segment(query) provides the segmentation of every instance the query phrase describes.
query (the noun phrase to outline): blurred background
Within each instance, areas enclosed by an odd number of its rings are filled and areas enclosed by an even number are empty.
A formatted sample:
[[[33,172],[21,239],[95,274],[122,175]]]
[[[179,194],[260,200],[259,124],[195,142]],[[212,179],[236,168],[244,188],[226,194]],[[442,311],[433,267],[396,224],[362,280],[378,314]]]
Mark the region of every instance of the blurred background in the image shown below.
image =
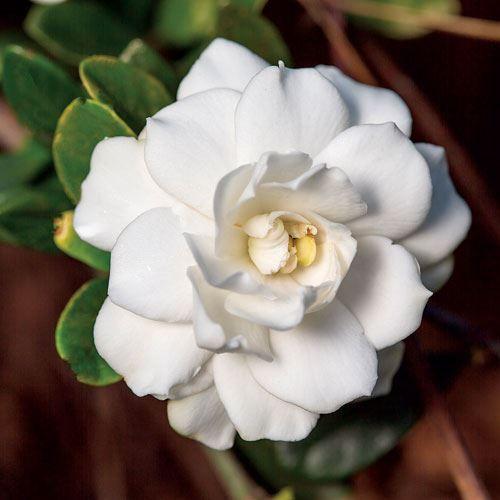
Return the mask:
[[[223,499],[227,497],[200,445],[179,436],[168,427],[164,402],[136,397],[121,383],[103,389],[78,384],[68,366],[58,357],[54,345],[54,330],[59,314],[75,290],[91,277],[89,268],[63,255],[47,255],[2,244],[0,248],[0,499],[50,498],[55,499]],[[451,361],[437,374],[438,381],[451,379],[439,386],[476,469],[492,498],[500,498],[500,381],[498,315],[499,288],[498,247],[494,236],[474,209],[476,200],[467,199],[474,212],[470,235],[456,253],[455,273],[446,286],[432,298],[426,322],[416,335],[425,354],[444,352]],[[446,125],[472,159],[493,198],[498,198],[500,91],[500,43],[436,32],[408,40],[393,39],[356,24],[345,25],[345,19],[337,12],[337,25],[345,28],[349,40],[384,86],[398,87],[410,105],[422,105],[412,85],[420,89],[439,116],[437,123]],[[436,429],[433,413],[427,411],[394,450],[354,478],[353,497],[363,499],[449,499],[460,498],[445,457],[447,443]],[[299,3],[289,0],[269,0],[262,13],[276,24],[290,49],[296,67],[331,63],[332,51],[325,36]],[[462,15],[500,21],[499,0],[461,0]],[[29,2],[3,2],[0,8],[0,31],[20,26],[30,6]],[[0,110],[0,143],[4,149],[16,141],[17,128],[1,101]],[[434,134],[435,123],[417,123],[415,140]],[[339,57],[337,63],[342,67],[346,60]]]

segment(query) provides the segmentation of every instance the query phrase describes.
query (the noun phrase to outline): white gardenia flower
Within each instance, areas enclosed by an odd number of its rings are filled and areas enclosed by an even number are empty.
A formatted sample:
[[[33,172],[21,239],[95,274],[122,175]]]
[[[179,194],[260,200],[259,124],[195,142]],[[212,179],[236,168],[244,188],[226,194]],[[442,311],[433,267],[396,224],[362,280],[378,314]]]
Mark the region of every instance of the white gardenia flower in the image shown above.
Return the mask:
[[[418,328],[429,293],[421,281],[419,265],[428,288],[438,287],[451,273],[453,251],[466,235],[470,222],[470,212],[451,184],[442,147],[410,142],[411,116],[403,101],[391,91],[358,84],[331,66],[296,70],[272,66],[237,43],[217,39],[206,49],[179,87],[178,101],[151,117],[139,139],[119,137],[102,141],[93,152],[90,174],[82,185],[82,197],[75,214],[75,228],[83,240],[112,253],[109,293],[95,324],[95,343],[100,354],[125,380],[134,393],[167,399],[170,424],[179,432],[220,450],[232,446],[236,430],[245,439],[300,440],[308,435],[321,413],[328,413],[357,398],[387,392],[402,355],[402,340]],[[382,362],[377,368],[377,351]]]
[[[52,5],[62,3],[67,0],[32,0],[32,2],[44,5]]]

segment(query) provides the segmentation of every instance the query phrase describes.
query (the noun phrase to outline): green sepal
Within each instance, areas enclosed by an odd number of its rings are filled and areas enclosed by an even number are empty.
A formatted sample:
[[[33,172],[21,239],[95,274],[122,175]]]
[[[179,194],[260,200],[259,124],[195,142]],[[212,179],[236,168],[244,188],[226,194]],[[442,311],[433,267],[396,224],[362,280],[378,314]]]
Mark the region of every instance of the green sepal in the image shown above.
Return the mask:
[[[27,138],[20,149],[12,153],[0,154],[0,190],[4,190],[24,183],[34,179],[49,166],[52,158],[50,149],[32,138]]]
[[[58,248],[68,255],[96,269],[103,271],[109,271],[110,265],[110,253],[99,249],[82,240],[75,231],[73,224],[73,218],[74,212],[70,210],[62,213],[60,217],[56,218],[54,222],[54,242]]]
[[[405,23],[401,23],[376,19],[372,17],[348,14],[348,18],[352,23],[371,30],[378,32],[387,37],[401,40],[417,38],[425,35],[431,32],[431,30],[418,26]],[[379,3],[385,5],[389,5],[408,7],[427,13],[446,14],[459,14],[461,7],[459,0],[373,0],[374,4]]]
[[[108,137],[123,136],[135,137],[134,133],[122,119],[109,107],[95,100],[75,99],[65,110],[59,120],[53,142],[53,156],[57,174],[69,198],[76,204],[80,198],[81,184],[89,172],[91,155],[96,145],[102,140]]]
[[[178,84],[176,74],[173,68],[161,55],[148,45],[142,39],[133,39],[120,56],[120,60],[133,65],[147,72],[159,80],[173,97],[176,93]]]
[[[85,284],[73,295],[60,316],[56,329],[55,338],[57,352],[62,359],[68,362],[79,381],[86,384],[97,386],[103,386],[112,384],[121,380],[121,376],[116,373],[104,360],[98,353],[94,344],[93,329],[97,315],[107,295],[108,284],[106,279],[94,279]]]
[[[59,116],[70,102],[77,97],[82,95],[82,90],[63,69],[45,57],[30,50],[17,46],[9,46],[4,52],[3,81],[3,88],[6,99],[20,120],[42,139],[49,140],[55,129]]]
[[[160,0],[156,9],[154,30],[156,35],[161,42],[170,46],[183,48],[192,46],[204,40],[212,38],[216,35],[219,5],[217,0]]]
[[[138,133],[144,128],[147,118],[154,115],[158,111],[173,101],[171,97],[161,82],[148,73],[137,67],[110,56],[92,56],[82,61],[79,69],[82,82],[89,95],[93,98],[112,107],[116,112],[132,129]]]
[[[136,32],[128,26],[118,17],[104,7],[91,1],[75,0],[54,5],[48,6],[33,6],[27,16],[24,26],[26,32],[52,55],[69,64],[78,65],[83,58],[96,54],[102,54],[118,56],[131,39],[137,36]]]

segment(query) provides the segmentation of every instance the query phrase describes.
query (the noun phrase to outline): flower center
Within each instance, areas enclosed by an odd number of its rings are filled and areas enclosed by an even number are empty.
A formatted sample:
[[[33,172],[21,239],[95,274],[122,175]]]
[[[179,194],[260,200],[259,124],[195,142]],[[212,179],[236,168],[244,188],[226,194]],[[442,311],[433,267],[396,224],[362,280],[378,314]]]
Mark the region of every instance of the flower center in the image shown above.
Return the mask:
[[[310,266],[316,260],[316,243],[317,227],[306,222],[284,220],[271,214],[254,215],[243,227],[248,236],[248,252],[252,261],[262,274],[269,275],[277,273],[290,274],[299,266],[304,267]]]

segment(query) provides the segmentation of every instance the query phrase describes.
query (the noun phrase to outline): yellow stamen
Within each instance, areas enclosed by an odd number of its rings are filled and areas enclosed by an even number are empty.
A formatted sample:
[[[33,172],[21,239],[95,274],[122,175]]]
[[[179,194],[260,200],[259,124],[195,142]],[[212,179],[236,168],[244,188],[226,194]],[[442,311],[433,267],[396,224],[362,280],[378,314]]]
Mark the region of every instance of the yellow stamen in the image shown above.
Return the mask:
[[[308,235],[303,237],[295,240],[295,246],[297,250],[297,257],[299,265],[306,267],[310,266],[314,261],[316,257],[316,244],[314,236]]]

